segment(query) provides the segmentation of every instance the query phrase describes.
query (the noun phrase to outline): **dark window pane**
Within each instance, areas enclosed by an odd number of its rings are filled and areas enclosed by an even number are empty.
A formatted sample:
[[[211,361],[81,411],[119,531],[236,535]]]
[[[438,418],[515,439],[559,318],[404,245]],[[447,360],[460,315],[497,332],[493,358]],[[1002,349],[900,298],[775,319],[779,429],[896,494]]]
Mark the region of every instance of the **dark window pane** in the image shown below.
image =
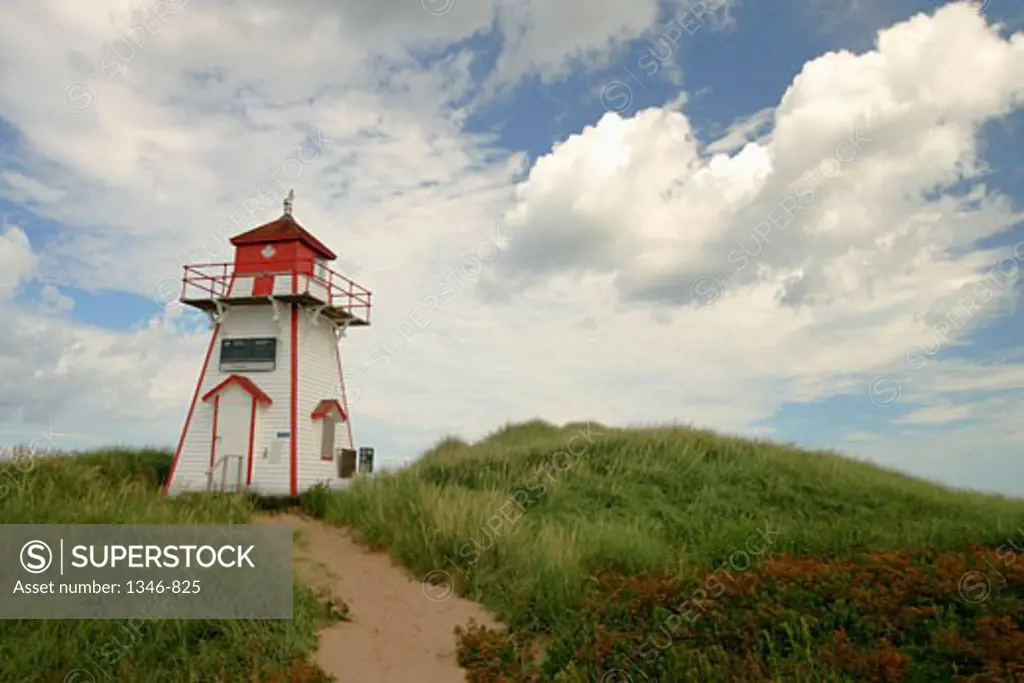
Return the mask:
[[[277,338],[250,338],[248,339],[228,339],[222,340],[221,355],[220,360],[222,364],[227,363],[275,363],[276,357]]]

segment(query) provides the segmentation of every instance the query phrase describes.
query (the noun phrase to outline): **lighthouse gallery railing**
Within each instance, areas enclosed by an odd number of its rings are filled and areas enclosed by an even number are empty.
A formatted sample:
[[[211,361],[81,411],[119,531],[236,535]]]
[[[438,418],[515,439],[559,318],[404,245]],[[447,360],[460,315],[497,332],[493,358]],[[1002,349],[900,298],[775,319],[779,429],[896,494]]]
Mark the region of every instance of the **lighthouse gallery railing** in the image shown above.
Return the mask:
[[[181,295],[182,300],[206,298],[228,298],[235,295],[232,284],[239,278],[263,278],[283,275],[292,277],[292,294],[309,293],[310,282],[319,285],[325,295],[325,303],[368,322],[370,318],[372,292],[337,272],[314,260],[300,259],[292,259],[285,261],[266,261],[257,272],[249,268],[237,273],[235,263],[192,264],[184,266]]]

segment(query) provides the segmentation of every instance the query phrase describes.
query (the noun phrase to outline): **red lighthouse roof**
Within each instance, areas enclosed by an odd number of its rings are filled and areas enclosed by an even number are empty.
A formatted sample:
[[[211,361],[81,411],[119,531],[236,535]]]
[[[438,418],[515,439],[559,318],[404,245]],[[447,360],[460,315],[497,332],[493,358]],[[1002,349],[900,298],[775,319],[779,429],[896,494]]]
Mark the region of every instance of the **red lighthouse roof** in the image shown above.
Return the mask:
[[[329,260],[333,260],[337,258],[336,254],[294,220],[290,213],[286,214],[275,220],[231,238],[230,243],[235,246],[290,241],[299,241],[320,255]]]

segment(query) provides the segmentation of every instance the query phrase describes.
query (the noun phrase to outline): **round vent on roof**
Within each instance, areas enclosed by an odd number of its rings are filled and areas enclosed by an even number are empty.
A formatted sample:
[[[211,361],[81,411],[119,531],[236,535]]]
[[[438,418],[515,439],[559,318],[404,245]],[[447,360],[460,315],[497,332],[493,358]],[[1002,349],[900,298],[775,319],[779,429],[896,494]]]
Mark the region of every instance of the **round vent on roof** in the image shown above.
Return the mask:
[[[265,259],[269,259],[275,255],[276,251],[272,245],[267,245],[260,253]]]

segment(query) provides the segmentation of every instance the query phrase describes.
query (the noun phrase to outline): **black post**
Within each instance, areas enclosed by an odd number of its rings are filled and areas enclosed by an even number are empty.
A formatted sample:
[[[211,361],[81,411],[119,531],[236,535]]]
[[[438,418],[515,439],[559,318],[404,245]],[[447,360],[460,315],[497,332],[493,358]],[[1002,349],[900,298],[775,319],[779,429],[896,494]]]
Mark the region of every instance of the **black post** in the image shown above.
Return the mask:
[[[359,447],[359,466],[358,471],[361,473],[366,473],[368,474],[373,472],[374,448],[372,447]]]

